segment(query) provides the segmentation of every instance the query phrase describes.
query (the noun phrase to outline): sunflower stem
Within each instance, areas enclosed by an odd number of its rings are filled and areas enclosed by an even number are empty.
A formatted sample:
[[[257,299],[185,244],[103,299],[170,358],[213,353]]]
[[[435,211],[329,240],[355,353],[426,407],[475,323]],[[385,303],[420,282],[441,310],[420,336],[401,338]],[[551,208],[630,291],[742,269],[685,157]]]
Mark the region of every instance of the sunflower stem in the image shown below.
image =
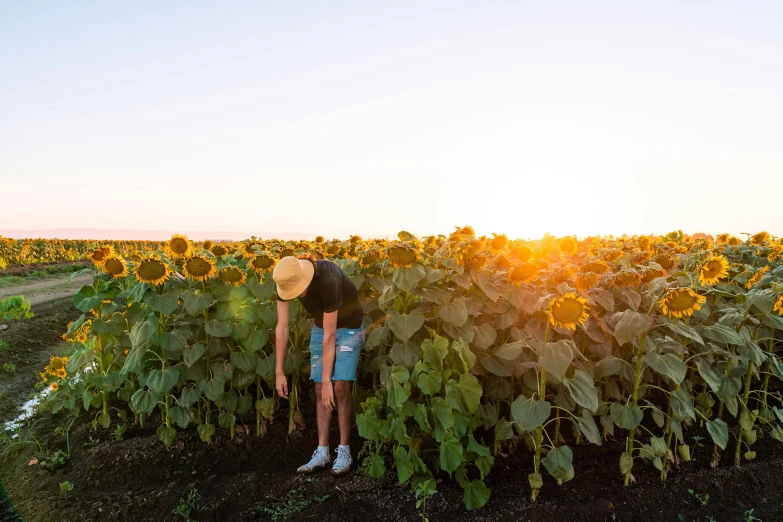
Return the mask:
[[[641,334],[635,355],[634,380],[632,394],[632,403],[634,407],[638,407],[638,400],[640,385],[642,371],[643,351],[644,343],[646,339],[646,332]],[[629,456],[633,457],[633,447],[636,429],[631,429],[626,442],[626,452]],[[631,472],[629,469],[624,476],[624,486],[630,486]]]

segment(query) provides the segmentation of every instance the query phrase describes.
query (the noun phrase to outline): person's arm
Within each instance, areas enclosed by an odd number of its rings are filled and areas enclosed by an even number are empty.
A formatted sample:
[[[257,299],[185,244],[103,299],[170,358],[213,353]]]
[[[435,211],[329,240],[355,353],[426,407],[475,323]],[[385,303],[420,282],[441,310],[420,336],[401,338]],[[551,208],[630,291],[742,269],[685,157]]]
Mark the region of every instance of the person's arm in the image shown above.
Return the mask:
[[[288,393],[287,378],[284,373],[284,363],[286,355],[289,333],[289,319],[290,303],[286,301],[277,300],[277,324],[275,332],[276,378],[276,388],[279,395],[284,398],[288,399]]]
[[[336,349],[335,345],[336,339],[336,328],[338,311],[329,313],[324,313],[323,318],[323,325],[324,335],[323,339],[322,370],[321,383],[322,381],[321,396],[323,405],[330,410],[335,407],[332,380],[333,368],[336,356]]]

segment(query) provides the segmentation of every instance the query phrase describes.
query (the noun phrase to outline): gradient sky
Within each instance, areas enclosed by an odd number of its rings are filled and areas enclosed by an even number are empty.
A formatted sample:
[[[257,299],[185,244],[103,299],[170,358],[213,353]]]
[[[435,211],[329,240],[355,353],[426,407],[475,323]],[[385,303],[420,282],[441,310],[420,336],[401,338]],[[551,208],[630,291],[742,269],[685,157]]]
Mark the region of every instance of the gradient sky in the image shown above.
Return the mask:
[[[86,2],[0,2],[0,228],[36,229],[62,227],[309,232],[338,237],[353,233],[384,236],[405,229],[417,234],[449,233],[455,225],[472,224],[480,235],[501,231],[515,237],[537,237],[546,231],[559,235],[688,232],[783,232],[783,1],[496,1]]]

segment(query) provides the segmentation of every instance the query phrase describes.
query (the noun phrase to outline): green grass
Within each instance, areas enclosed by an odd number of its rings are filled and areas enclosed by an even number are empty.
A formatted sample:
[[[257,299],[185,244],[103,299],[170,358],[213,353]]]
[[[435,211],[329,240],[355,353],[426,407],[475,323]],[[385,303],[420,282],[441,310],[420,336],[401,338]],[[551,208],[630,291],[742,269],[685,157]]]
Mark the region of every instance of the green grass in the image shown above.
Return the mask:
[[[41,280],[64,274],[69,274],[86,268],[86,265],[76,264],[69,264],[65,265],[54,265],[30,272],[22,276],[14,275],[6,275],[0,274],[0,288],[12,286],[35,280]]]

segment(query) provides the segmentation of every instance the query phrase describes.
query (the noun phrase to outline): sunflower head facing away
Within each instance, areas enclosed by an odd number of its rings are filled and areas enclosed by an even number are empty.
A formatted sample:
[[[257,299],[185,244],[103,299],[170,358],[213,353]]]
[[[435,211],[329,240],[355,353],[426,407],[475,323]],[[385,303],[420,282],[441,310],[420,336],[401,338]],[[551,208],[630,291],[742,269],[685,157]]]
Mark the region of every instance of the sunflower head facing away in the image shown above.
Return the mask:
[[[510,253],[510,257],[523,263],[529,261],[533,254],[532,250],[528,245],[520,244],[515,246],[511,249]]]
[[[573,275],[573,271],[571,267],[564,266],[554,269],[551,273],[550,278],[550,282],[555,285],[559,284],[563,282],[570,281]]]
[[[722,279],[726,278],[728,274],[729,264],[728,260],[721,255],[712,255],[706,259],[706,260],[699,270],[699,281],[704,285],[712,285],[717,283]]]
[[[594,287],[598,284],[599,277],[596,273],[592,272],[585,272],[580,274],[576,277],[575,282],[576,288],[582,291],[588,290]]]
[[[207,256],[201,255],[193,255],[184,260],[183,269],[187,277],[200,281],[206,281],[216,273],[215,262]]]
[[[379,261],[380,257],[380,251],[375,247],[362,253],[359,257],[359,263],[362,268],[367,268]]]
[[[245,282],[246,278],[245,272],[234,266],[227,266],[229,267],[224,267],[218,270],[217,276],[219,280],[228,285],[234,286],[238,286]]]
[[[111,275],[115,279],[119,279],[128,275],[127,264],[123,258],[116,256],[111,256],[105,260],[102,266],[103,271]]]
[[[562,252],[570,254],[574,252],[578,246],[576,241],[570,237],[565,237],[560,240],[559,247]]]
[[[169,279],[172,272],[168,265],[157,255],[153,253],[141,257],[139,261],[134,267],[134,274],[139,281],[155,285],[163,283]]]
[[[770,235],[767,231],[763,231],[751,236],[751,242],[755,245],[763,245],[770,239]]]
[[[679,288],[668,291],[659,302],[660,309],[664,315],[673,318],[677,318],[690,317],[696,311],[701,309],[701,305],[705,302],[706,298],[694,292],[688,288]]]
[[[535,277],[538,273],[538,268],[534,263],[521,263],[512,267],[508,272],[507,278],[508,282],[516,286],[528,281]]]
[[[662,277],[666,275],[665,271],[661,269],[652,267],[646,267],[641,271],[640,275],[642,283],[648,283],[652,281],[657,278]]]
[[[222,257],[228,253],[228,249],[223,245],[219,244],[214,244],[209,250],[218,258]]]
[[[641,281],[639,273],[634,270],[630,269],[625,269],[613,275],[611,282],[613,286],[618,287],[630,287],[638,285]]]
[[[777,300],[772,310],[777,312],[781,315],[783,315],[783,295],[781,295]]]
[[[588,312],[587,299],[577,295],[576,293],[566,293],[562,297],[553,299],[549,305],[548,313],[550,323],[555,327],[562,327],[571,330],[575,330],[577,325],[583,325],[589,316]]]
[[[765,266],[758,270],[747,280],[746,285],[746,289],[750,289],[758,283],[761,279],[769,270],[769,266]]]
[[[470,259],[481,251],[484,245],[483,241],[476,239],[467,241],[465,244],[459,246],[455,254],[457,264],[464,265]]]
[[[386,254],[392,265],[396,268],[402,268],[409,267],[420,259],[420,255],[416,249],[410,246],[403,244],[396,244],[386,249]]]
[[[211,249],[214,245],[213,241],[209,240],[205,240],[203,244],[203,248],[206,250],[211,250]]]
[[[186,235],[179,234],[174,234],[166,243],[165,247],[166,255],[174,259],[187,257],[192,253],[193,247],[191,242]]]
[[[493,238],[489,240],[489,244],[490,248],[493,253],[497,253],[501,251],[507,245],[508,239],[505,234],[497,234],[493,233]]]
[[[609,270],[609,266],[606,262],[599,260],[594,260],[582,265],[581,270],[584,274],[585,273],[591,272],[595,274],[600,275],[604,273]]]

